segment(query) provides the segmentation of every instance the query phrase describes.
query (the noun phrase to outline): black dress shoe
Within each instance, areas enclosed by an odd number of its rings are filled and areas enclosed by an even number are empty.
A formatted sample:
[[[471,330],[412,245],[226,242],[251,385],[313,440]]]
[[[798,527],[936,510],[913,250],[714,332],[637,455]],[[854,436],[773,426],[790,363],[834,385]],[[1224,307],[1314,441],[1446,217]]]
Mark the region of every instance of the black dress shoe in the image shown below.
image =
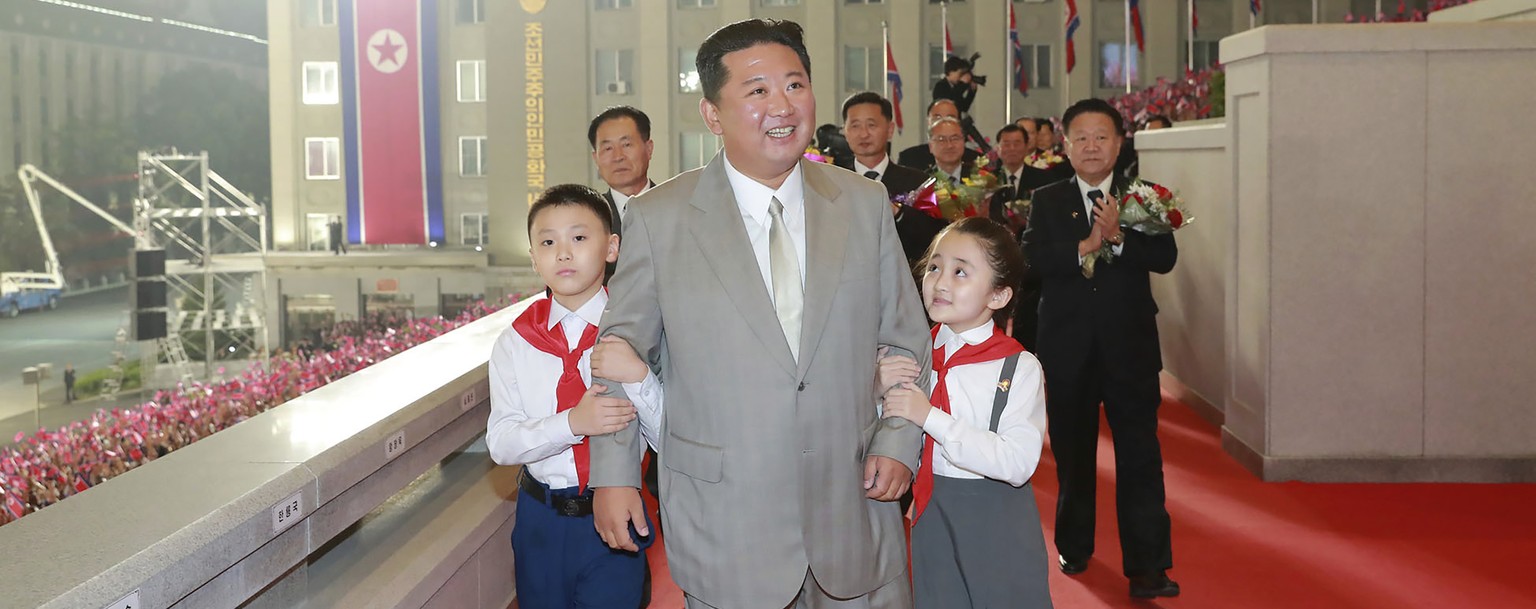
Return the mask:
[[[1088,559],[1086,558],[1079,560],[1070,559],[1063,555],[1059,555],[1058,560],[1059,568],[1064,574],[1071,575],[1079,574],[1085,571],[1088,566]]]
[[[1146,599],[1160,597],[1174,597],[1180,595],[1180,587],[1178,583],[1170,579],[1164,574],[1146,576],[1137,576],[1130,578],[1129,591],[1131,597]]]

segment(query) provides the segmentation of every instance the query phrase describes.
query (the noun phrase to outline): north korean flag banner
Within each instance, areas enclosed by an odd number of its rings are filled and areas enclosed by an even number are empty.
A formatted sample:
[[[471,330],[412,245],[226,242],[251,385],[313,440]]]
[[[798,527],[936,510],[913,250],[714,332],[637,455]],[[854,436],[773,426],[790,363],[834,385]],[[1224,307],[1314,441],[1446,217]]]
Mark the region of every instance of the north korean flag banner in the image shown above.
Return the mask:
[[[423,244],[444,239],[439,116],[436,0],[339,0],[338,7],[341,54],[341,99],[342,103],[349,242],[377,244]]]

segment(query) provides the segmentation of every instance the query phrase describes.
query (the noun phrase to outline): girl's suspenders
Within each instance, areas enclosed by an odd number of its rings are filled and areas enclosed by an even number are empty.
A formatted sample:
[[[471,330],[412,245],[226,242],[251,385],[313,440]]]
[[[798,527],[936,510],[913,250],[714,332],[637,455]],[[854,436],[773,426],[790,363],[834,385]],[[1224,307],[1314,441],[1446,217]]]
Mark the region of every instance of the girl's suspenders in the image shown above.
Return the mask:
[[[1006,405],[1009,392],[1020,354],[1014,354],[1006,357],[994,396],[993,408],[991,415],[989,431],[997,432],[1001,416]]]

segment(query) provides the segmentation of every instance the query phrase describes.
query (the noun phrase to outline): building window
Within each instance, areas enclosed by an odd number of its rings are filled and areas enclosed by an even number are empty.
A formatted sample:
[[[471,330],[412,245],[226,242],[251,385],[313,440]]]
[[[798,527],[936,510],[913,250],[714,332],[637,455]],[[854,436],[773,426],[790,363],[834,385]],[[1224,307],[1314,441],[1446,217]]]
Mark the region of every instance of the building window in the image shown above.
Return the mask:
[[[714,134],[707,132],[685,132],[680,135],[679,158],[679,171],[686,171],[705,166],[717,152],[719,145],[719,140]]]
[[[633,7],[633,0],[595,0],[594,5],[596,9],[601,10],[626,9]]]
[[[332,246],[329,237],[329,227],[331,216],[321,213],[307,213],[306,218],[307,250],[312,251],[323,251],[330,250]]]
[[[305,148],[306,179],[317,180],[334,180],[340,178],[339,138],[331,137],[305,138]]]
[[[618,50],[608,50],[600,49],[596,51],[595,73],[597,94],[626,95],[633,93],[633,51],[628,49]]]
[[[878,49],[870,47],[860,47],[846,46],[844,56],[844,64],[845,88],[849,93],[862,91],[879,90],[883,87],[883,61]]]
[[[484,213],[466,213],[461,215],[461,245],[488,245],[489,239],[488,216]]]
[[[714,8],[718,5],[717,0],[677,0],[677,4],[678,8],[683,9]]]
[[[336,62],[303,62],[303,103],[307,105],[326,105],[339,103],[338,84],[338,66]]]
[[[879,4],[883,3],[883,0],[845,0],[847,4]]]
[[[336,0],[303,0],[302,24],[310,27],[323,26],[334,26],[336,22]]]
[[[462,177],[485,177],[484,150],[486,136],[467,136],[459,138],[459,147],[460,155],[459,172]]]
[[[698,93],[702,91],[700,77],[696,67],[697,49],[693,48],[679,50],[678,57],[679,93]]]
[[[1022,48],[1025,66],[1031,66],[1027,75],[1030,87],[1043,89],[1052,87],[1052,78],[1051,49],[1050,45],[1032,45],[1024,44]]]
[[[1124,65],[1126,58],[1126,46],[1121,42],[1109,42],[1100,44],[1100,52],[1099,59],[1100,73],[1099,86],[1103,88],[1124,87],[1128,84],[1133,87],[1140,81],[1138,71],[1139,53],[1133,50],[1129,53],[1129,61],[1128,70]]]
[[[781,7],[796,6],[800,5],[800,0],[761,0],[761,6],[766,7]]]
[[[458,84],[458,102],[485,102],[485,60],[463,60],[457,62]]]
[[[1197,71],[1209,68],[1215,64],[1219,58],[1219,41],[1207,41],[1197,40],[1193,42],[1194,52],[1194,56],[1193,69]],[[1189,51],[1187,47],[1182,50],[1181,55],[1187,60]]]
[[[462,24],[473,23],[483,23],[485,20],[485,0],[458,0],[457,13],[457,21]]]

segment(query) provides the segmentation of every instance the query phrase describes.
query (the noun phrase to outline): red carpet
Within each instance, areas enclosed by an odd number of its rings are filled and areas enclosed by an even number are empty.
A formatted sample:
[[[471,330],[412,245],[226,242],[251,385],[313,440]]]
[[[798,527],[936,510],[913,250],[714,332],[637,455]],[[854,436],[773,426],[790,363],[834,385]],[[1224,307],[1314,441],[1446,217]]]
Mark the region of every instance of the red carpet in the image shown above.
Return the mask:
[[[1057,609],[1174,607],[1221,609],[1303,608],[1445,608],[1512,609],[1536,606],[1536,485],[1262,483],[1219,449],[1219,430],[1170,398],[1161,410],[1161,437],[1172,523],[1175,568],[1169,574],[1183,586],[1182,597],[1152,601],[1132,601],[1122,576],[1114,516],[1113,455],[1106,426],[1101,432],[1097,551],[1086,573],[1070,578],[1051,567],[1052,596]],[[650,552],[656,583],[652,606],[656,609],[680,609],[684,603],[666,568],[661,542]],[[1052,458],[1048,450],[1034,481],[1049,547],[1057,488]]]

